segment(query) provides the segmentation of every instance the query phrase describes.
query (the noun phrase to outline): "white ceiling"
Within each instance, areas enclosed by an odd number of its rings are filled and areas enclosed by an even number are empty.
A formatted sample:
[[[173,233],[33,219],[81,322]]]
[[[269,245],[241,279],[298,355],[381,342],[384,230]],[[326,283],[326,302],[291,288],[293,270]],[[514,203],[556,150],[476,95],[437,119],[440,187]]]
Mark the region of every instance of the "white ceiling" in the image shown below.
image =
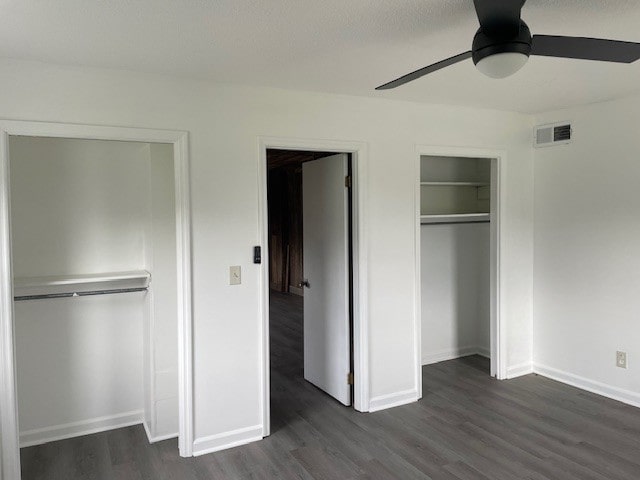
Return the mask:
[[[375,92],[374,87],[411,71],[468,49],[478,24],[471,0],[45,0],[0,0],[0,56],[56,63],[155,72],[223,82],[380,97],[435,103],[484,107],[525,112],[536,112],[621,97],[640,91],[640,61],[630,65],[532,57],[526,67],[508,80],[491,80],[483,77],[469,60],[392,91]],[[640,42],[640,0],[528,0],[522,12],[533,33],[601,37]]]

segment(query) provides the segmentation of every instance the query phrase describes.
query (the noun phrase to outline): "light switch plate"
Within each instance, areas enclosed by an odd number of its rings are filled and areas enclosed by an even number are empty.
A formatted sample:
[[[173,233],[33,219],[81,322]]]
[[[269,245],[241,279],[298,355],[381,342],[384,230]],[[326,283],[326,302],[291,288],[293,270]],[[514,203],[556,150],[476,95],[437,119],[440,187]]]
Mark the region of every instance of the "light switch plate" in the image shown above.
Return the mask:
[[[626,352],[618,351],[616,353],[616,366],[620,368],[627,368],[627,356]]]
[[[229,284],[232,285],[240,285],[241,283],[241,267],[239,266],[231,266],[229,270],[230,277],[229,280]]]

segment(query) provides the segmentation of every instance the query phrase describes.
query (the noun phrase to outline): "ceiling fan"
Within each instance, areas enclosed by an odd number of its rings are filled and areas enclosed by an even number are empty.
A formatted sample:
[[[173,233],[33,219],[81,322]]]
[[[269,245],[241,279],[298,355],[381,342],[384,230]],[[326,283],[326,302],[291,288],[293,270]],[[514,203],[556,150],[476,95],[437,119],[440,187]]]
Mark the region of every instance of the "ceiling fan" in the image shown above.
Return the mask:
[[[523,67],[531,55],[625,63],[632,63],[640,58],[640,43],[601,39],[578,37],[539,35],[532,36],[526,23],[521,20],[521,10],[526,0],[473,0],[480,25],[474,37],[471,51],[464,52],[410,73],[376,88],[376,90],[393,89],[428,74],[470,58],[481,72],[492,78],[505,78],[515,73]]]

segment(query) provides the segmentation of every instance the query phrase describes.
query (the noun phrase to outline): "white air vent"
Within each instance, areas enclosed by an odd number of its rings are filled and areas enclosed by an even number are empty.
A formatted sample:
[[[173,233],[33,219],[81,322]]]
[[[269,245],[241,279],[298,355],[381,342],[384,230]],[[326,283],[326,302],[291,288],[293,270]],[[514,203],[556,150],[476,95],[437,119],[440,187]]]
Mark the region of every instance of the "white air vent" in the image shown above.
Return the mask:
[[[538,126],[534,130],[534,147],[543,147],[567,144],[571,143],[572,133],[571,123],[565,122],[558,123]]]

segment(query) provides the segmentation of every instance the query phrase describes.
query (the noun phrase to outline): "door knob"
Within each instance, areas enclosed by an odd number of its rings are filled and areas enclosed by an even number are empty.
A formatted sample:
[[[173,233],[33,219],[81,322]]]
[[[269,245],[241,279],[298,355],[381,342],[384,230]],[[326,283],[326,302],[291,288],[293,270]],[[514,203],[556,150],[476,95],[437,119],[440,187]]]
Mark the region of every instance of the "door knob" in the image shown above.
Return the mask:
[[[308,280],[305,279],[297,285],[299,286],[297,287],[301,288],[303,287],[310,288],[310,284],[309,284]]]

